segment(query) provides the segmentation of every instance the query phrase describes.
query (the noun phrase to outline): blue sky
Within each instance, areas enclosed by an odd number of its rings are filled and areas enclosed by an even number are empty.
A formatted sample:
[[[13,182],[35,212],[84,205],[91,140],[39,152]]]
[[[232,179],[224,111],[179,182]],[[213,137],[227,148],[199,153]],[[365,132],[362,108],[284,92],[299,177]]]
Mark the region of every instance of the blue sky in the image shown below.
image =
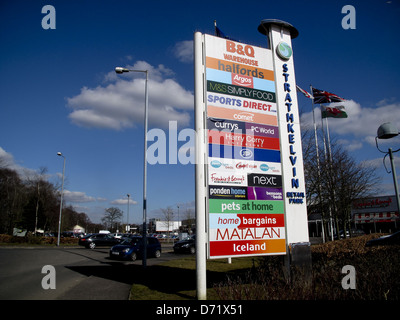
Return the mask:
[[[267,39],[256,30],[262,19],[281,19],[294,25],[301,34],[292,41],[297,84],[308,92],[310,85],[336,94],[349,100],[346,105],[348,119],[329,119],[330,136],[343,144],[357,161],[368,161],[382,178],[379,194],[394,194],[392,177],[384,171],[382,156],[376,149],[374,139],[379,124],[390,121],[400,128],[400,70],[398,56],[399,49],[400,5],[398,0],[342,1],[195,1],[56,1],[36,1],[5,0],[0,3],[0,155],[22,174],[28,175],[42,166],[47,167],[49,181],[59,182],[63,159],[57,156],[58,150],[66,156],[65,200],[79,211],[86,212],[93,222],[99,222],[107,207],[118,206],[126,213],[128,192],[135,202],[130,207],[130,222],[141,222],[142,212],[144,74],[115,75],[115,66],[149,70],[149,129],[167,130],[169,121],[176,121],[179,131],[193,127],[193,77],[192,40],[195,31],[214,34],[214,19],[224,33],[245,43],[265,47]],[[149,218],[160,216],[160,208],[172,207],[176,212],[178,204],[181,212],[194,206],[194,165],[157,164],[148,166],[148,214]],[[356,29],[342,29],[342,6],[352,4],[356,11]],[[56,29],[42,29],[42,7],[49,4],[56,9]],[[299,107],[303,113],[302,120],[304,124],[311,121],[311,102],[299,93]],[[380,146],[399,148],[400,139],[396,138]],[[178,149],[186,143],[178,142]]]

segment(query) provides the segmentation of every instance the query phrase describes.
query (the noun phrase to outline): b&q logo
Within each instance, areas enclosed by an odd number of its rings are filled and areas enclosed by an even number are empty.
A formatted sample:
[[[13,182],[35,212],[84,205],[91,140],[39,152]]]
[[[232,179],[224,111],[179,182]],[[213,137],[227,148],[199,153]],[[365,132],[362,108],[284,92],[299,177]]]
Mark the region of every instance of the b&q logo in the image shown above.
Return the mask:
[[[254,49],[252,46],[248,45],[235,44],[234,42],[227,40],[226,43],[226,48],[227,52],[235,53],[241,55],[246,55],[246,56],[254,58],[255,52],[254,53]]]

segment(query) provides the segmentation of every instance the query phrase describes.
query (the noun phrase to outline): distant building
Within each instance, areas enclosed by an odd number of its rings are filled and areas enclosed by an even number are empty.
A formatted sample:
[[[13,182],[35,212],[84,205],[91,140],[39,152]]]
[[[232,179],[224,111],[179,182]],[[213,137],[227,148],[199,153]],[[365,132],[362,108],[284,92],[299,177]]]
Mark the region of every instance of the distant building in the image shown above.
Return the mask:
[[[394,195],[390,196],[384,196],[372,197],[355,200],[352,205],[352,221],[357,229],[363,229],[366,233],[375,232],[392,232],[400,227],[399,214],[396,199]]]
[[[147,227],[148,227],[148,231],[149,233],[168,232],[178,231],[182,225],[182,221],[168,221],[162,220],[158,218],[150,218]],[[138,227],[142,229],[142,225]]]
[[[85,233],[85,228],[82,227],[78,225],[75,225],[72,230],[73,233]]]
[[[378,232],[385,233],[391,233],[400,228],[400,222],[396,199],[394,195],[390,196],[380,196],[364,198],[353,201],[351,211],[351,225],[352,229],[358,229],[363,230],[366,234]],[[322,237],[322,218],[320,213],[313,213],[308,216],[309,237]],[[327,222],[326,235],[329,239],[331,236],[331,231],[329,225],[329,217],[327,213],[325,220],[326,224]],[[335,223],[333,227],[335,235]]]
[[[170,232],[179,230],[179,228],[181,225],[182,224],[181,221],[156,221],[156,232]]]

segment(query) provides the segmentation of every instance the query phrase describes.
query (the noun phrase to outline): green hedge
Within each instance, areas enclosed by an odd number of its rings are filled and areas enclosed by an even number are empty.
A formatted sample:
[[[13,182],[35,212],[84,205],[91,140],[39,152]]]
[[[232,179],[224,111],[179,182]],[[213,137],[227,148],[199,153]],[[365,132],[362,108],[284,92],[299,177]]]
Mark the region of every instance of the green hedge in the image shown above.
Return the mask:
[[[57,244],[57,237],[52,237],[32,236],[34,235],[22,237],[13,236],[5,234],[0,234],[0,243],[3,244],[29,244],[46,245]],[[78,244],[78,238],[60,238],[60,244]]]

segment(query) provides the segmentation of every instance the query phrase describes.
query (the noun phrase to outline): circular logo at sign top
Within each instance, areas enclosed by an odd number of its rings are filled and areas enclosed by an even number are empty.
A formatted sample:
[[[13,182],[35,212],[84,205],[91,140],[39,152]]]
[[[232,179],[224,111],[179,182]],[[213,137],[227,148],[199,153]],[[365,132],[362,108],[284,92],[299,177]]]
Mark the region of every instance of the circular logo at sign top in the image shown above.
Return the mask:
[[[291,57],[292,53],[292,50],[290,46],[285,42],[281,42],[277,45],[276,50],[279,57],[285,60],[287,60]]]

